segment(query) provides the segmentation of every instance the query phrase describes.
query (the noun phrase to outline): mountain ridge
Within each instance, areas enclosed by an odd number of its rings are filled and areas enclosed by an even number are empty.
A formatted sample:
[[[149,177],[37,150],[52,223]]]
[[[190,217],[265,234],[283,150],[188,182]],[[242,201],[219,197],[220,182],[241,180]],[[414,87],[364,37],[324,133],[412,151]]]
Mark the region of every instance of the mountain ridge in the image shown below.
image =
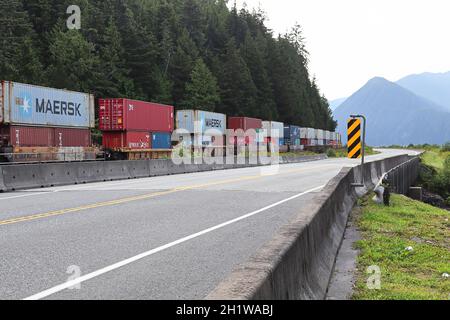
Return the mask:
[[[379,76],[371,79],[335,110],[334,116],[338,123],[338,132],[342,134],[344,144],[346,140],[346,123],[350,114],[359,113],[366,115],[368,120],[367,135],[367,143],[372,146],[401,145],[431,143],[442,144],[450,140],[450,113],[443,107],[395,83]]]

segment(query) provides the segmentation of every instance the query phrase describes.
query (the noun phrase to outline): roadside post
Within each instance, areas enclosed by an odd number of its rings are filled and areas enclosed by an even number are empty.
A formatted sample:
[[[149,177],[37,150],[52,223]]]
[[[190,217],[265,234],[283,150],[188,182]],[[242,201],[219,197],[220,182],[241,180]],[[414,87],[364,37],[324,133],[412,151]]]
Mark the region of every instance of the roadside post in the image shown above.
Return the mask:
[[[355,187],[365,187],[365,147],[366,125],[366,117],[362,115],[351,115],[348,121],[348,158],[353,159],[357,159],[361,158],[361,179],[359,183],[353,183],[352,186]]]

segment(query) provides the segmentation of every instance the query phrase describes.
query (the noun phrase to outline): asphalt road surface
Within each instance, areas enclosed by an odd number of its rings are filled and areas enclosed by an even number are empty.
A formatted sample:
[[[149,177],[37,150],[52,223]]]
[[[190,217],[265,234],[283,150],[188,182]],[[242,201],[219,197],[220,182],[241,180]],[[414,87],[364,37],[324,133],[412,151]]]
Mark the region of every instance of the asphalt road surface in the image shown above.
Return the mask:
[[[297,213],[299,207],[312,200],[315,194],[345,166],[357,165],[360,161],[343,159],[330,159],[316,162],[281,165],[278,172],[262,168],[239,169],[83,185],[42,189],[0,194],[0,299],[202,299],[239,264],[244,262],[271,238],[281,226],[289,222]],[[368,157],[368,161],[406,153],[398,150],[383,150],[382,154]]]

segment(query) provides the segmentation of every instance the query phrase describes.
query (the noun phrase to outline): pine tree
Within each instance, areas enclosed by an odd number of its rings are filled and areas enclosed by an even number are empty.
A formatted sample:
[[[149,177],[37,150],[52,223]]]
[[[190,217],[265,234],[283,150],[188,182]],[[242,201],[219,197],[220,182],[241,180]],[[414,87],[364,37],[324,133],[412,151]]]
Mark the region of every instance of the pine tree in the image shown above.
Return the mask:
[[[27,14],[19,0],[1,0],[0,5],[0,73],[4,79],[26,82],[34,82],[42,77],[42,66],[39,60],[39,54],[34,48],[34,42],[35,34]]]
[[[94,45],[86,41],[78,30],[72,30],[62,31],[65,29],[55,25],[50,37],[50,66],[47,71],[51,86],[59,88],[63,88],[78,91],[88,92],[97,85],[98,76],[95,72],[95,67],[100,62],[94,51]]]
[[[242,115],[253,116],[256,112],[256,100],[257,90],[252,78],[251,74],[245,61],[241,56],[240,52],[236,47],[235,39],[231,39],[227,45],[226,50],[222,56],[220,83],[222,105],[219,110],[224,113],[230,115]]]
[[[130,72],[130,71],[125,68],[124,59],[125,53],[121,45],[122,40],[120,34],[113,18],[111,17],[108,22],[105,32],[99,45],[100,49],[100,63],[99,68],[100,78],[96,85],[96,90],[99,96],[116,97],[124,96],[126,97],[135,95],[134,88],[134,82],[128,77]]]
[[[209,111],[215,111],[217,105],[220,101],[220,97],[218,91],[217,81],[203,61],[202,59],[198,59],[196,62],[192,72],[190,81],[186,85],[186,93],[184,101],[182,102],[182,106],[187,109],[197,109]]]

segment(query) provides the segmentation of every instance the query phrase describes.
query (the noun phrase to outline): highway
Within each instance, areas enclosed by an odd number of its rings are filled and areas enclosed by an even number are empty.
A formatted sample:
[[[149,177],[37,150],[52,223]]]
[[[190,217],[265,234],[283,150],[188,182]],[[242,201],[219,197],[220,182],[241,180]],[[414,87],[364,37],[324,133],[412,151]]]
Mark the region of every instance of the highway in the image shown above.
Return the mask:
[[[300,206],[312,200],[317,192],[345,166],[356,166],[360,161],[344,159],[330,159],[316,162],[281,165],[278,171],[269,172],[267,168],[250,168],[199,173],[33,190],[0,194],[0,299],[202,299],[239,264],[244,262],[272,237],[281,226],[289,222],[297,213]],[[403,150],[382,150],[381,154],[368,157],[368,161],[407,153]]]

